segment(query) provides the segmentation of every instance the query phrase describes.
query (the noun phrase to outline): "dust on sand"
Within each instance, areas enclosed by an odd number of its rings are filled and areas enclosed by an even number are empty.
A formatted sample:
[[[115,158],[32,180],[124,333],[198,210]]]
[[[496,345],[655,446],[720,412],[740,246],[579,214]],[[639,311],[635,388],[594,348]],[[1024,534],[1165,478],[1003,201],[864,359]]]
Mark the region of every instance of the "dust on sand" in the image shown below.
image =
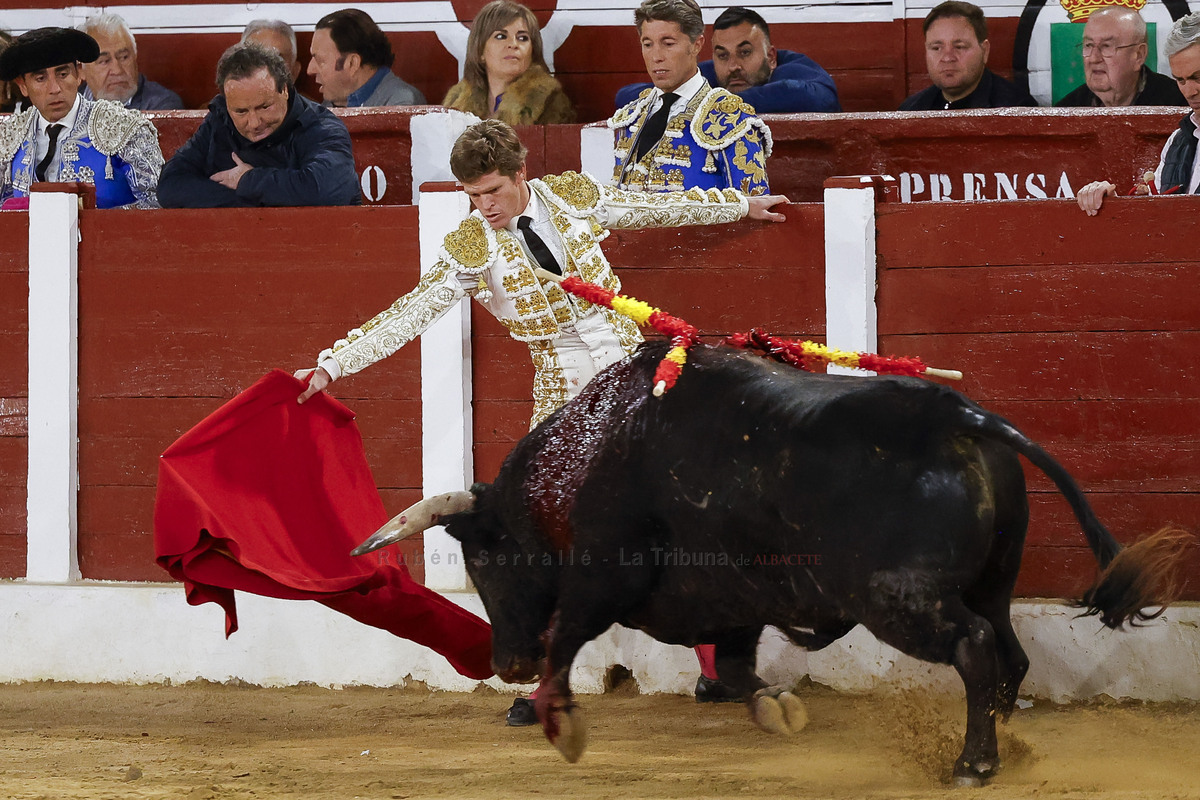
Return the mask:
[[[1004,800],[1011,798],[1200,798],[1200,706],[1101,703],[1061,708],[1042,701],[1016,713],[1001,734],[1002,773],[985,789],[956,790],[943,783],[961,746],[965,713],[962,699],[914,692],[897,695],[844,696],[814,685],[797,689],[809,709],[809,727],[791,738],[771,736],[753,727],[741,705],[697,705],[690,697],[633,695],[627,685],[610,694],[578,697],[589,724],[589,747],[579,764],[566,764],[537,728],[507,729],[501,718],[511,699],[485,688],[472,694],[429,692],[420,687],[403,689],[297,687],[277,689],[208,684],[140,687],[40,683],[0,686],[0,797],[77,800],[163,798],[201,800],[281,798],[603,798],[926,798]]]

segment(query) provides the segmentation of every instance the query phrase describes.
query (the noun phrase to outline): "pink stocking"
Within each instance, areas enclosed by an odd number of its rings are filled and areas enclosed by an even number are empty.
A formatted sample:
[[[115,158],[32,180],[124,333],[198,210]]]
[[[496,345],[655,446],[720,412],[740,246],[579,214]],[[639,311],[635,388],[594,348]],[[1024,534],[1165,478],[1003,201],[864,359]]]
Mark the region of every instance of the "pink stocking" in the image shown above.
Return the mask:
[[[700,665],[702,676],[710,680],[718,680],[718,675],[715,660],[715,645],[699,645],[694,648]]]

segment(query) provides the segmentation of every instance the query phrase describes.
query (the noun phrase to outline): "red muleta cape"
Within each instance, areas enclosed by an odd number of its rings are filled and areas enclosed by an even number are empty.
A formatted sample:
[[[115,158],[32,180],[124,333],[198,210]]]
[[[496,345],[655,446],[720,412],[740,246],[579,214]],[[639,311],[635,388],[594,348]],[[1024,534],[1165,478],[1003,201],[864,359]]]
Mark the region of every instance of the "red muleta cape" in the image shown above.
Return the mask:
[[[156,562],[183,583],[189,605],[216,602],[226,611],[226,636],[237,630],[234,589],[282,599],[312,599],[357,620],[426,646],[443,655],[463,675],[480,680],[492,676],[490,627],[481,619],[414,581],[390,548],[355,558],[348,553],[388,519],[368,466],[353,412],[322,392],[301,406],[295,401],[305,385],[285,372],[274,370],[183,435],[160,458],[154,525]]]

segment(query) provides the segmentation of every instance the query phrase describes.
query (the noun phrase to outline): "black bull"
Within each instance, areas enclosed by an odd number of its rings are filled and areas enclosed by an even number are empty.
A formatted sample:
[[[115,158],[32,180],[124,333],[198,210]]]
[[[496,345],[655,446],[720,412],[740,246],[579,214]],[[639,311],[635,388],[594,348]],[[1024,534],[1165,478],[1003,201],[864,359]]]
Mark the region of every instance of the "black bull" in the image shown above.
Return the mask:
[[[754,648],[763,625],[774,625],[803,647],[820,649],[861,623],[882,641],[917,659],[954,665],[965,684],[968,710],[965,747],[954,771],[958,781],[983,782],[998,766],[995,717],[1010,714],[1029,663],[1010,624],[1010,603],[1029,517],[1020,453],[1048,475],[1066,498],[1104,572],[1081,602],[1111,628],[1152,617],[1147,609],[1167,602],[1182,535],[1163,533],[1124,550],[1096,518],[1078,486],[1058,463],[1010,424],[950,389],[920,379],[815,375],[724,348],[694,347],[678,384],[659,399],[651,396],[652,375],[667,346],[653,342],[596,377],[581,394],[516,444],[493,484],[428,499],[399,516],[354,552],[366,552],[438,523],[462,543],[466,567],[493,623],[494,669],[507,681],[543,680],[535,705],[548,738],[573,762],[585,748],[584,724],[569,689],[568,672],[579,649],[615,623],[639,629],[660,641],[685,645],[714,643],[721,678],[743,689],[759,724],[786,732],[799,701],[768,689],[753,673]]]

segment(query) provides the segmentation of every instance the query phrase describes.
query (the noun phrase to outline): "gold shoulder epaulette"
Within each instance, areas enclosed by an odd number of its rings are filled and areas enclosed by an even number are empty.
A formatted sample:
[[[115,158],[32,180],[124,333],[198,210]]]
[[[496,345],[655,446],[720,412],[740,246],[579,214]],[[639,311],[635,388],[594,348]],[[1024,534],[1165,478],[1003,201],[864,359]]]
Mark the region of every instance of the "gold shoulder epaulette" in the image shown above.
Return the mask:
[[[756,114],[753,108],[737,95],[722,88],[714,88],[703,98],[691,123],[691,133],[699,145],[708,150],[722,150],[755,129],[763,136],[765,149],[770,153],[770,136],[769,129]]]
[[[479,273],[493,261],[496,250],[495,235],[489,236],[490,229],[480,216],[473,214],[465,219],[456,230],[446,236],[443,243],[445,252],[461,270],[472,273]]]
[[[601,198],[601,192],[597,184],[592,178],[574,171],[568,171],[558,175],[547,175],[539,181],[547,188],[553,197],[565,211],[586,214],[593,214]]]

